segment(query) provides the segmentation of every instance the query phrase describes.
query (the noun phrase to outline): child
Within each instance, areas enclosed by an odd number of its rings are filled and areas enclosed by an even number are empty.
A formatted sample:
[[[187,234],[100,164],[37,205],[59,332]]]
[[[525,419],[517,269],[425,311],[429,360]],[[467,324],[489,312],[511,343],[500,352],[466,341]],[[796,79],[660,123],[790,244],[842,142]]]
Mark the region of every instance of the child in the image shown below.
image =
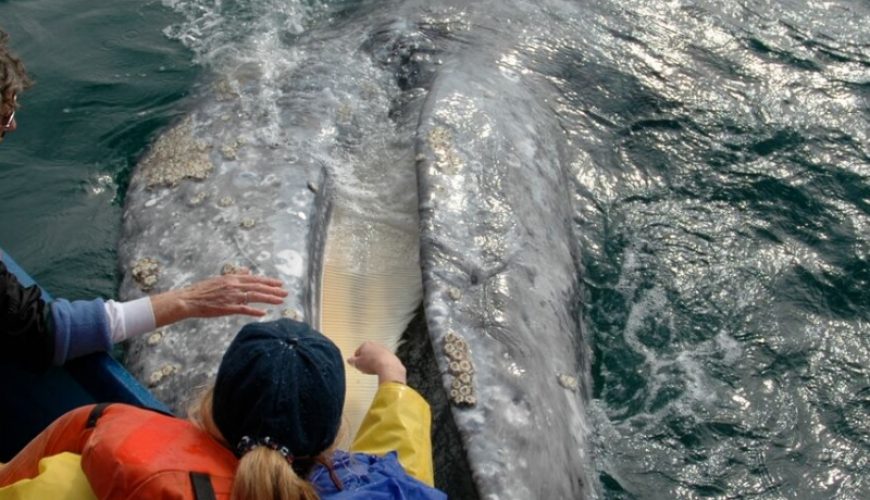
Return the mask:
[[[332,449],[339,433],[345,390],[344,364],[337,346],[330,340],[304,323],[283,319],[276,321],[245,325],[224,354],[213,389],[206,392],[190,421],[120,404],[86,406],[61,416],[0,471],[0,499],[6,485],[22,488],[42,482],[52,464],[39,464],[40,459],[62,457],[67,462],[81,455],[81,467],[59,483],[66,493],[74,482],[99,498],[222,498],[239,499],[396,498],[444,499],[445,495],[433,487],[429,407],[419,394],[405,385],[405,367],[388,349],[365,342],[348,362],[360,370],[379,377],[380,388],[349,452]],[[57,482],[33,495],[61,496]]]

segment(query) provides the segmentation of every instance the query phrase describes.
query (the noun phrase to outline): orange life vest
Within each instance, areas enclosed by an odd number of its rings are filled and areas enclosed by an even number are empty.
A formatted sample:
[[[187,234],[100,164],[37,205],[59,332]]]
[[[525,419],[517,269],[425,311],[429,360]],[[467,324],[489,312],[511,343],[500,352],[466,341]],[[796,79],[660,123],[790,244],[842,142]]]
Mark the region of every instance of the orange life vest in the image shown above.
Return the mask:
[[[127,405],[113,404],[105,408],[101,416],[91,417],[96,425],[82,452],[82,467],[96,495],[102,499],[153,498],[187,500],[214,498],[229,498],[237,463],[235,455],[202,430],[185,420]]]
[[[36,475],[25,466],[16,471],[18,459],[24,464],[37,463],[39,458],[66,451],[82,454],[81,466],[96,496],[101,499],[124,500],[132,498],[186,500],[229,499],[238,460],[233,453],[206,433],[185,420],[129,405],[117,403],[85,406],[71,411],[59,418],[21,452],[34,455],[34,461],[20,456],[9,463],[14,466],[2,472],[11,477],[3,478],[14,482],[16,476],[31,477]]]

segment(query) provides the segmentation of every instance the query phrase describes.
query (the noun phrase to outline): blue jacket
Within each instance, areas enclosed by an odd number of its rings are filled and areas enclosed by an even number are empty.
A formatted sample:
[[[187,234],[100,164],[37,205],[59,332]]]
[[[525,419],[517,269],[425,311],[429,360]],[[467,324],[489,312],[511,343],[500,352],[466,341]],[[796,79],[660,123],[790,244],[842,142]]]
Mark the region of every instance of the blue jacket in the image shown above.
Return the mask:
[[[15,263],[6,257],[0,254],[0,358],[4,362],[9,362],[40,370],[47,368],[50,364],[61,365],[70,359],[93,352],[109,350],[112,345],[105,305],[102,299],[87,301],[49,300],[36,285],[24,286],[18,278],[23,274]]]
[[[341,500],[360,499],[383,500],[444,500],[448,497],[442,492],[423,483],[407,474],[398,461],[396,452],[391,452],[383,456],[378,456],[361,453],[353,453],[337,450],[333,457],[333,467],[342,483],[343,489],[339,490],[333,483],[327,470],[322,466],[317,467],[310,478],[323,500]]]

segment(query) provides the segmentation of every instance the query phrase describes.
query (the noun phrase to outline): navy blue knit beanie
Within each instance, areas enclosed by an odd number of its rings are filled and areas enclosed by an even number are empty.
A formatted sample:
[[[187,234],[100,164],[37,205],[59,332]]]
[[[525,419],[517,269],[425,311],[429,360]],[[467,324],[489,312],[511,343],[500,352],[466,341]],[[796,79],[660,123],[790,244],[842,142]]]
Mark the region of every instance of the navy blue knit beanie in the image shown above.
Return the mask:
[[[225,353],[219,369],[214,389],[213,414],[214,421],[228,443],[240,457],[243,451],[235,450],[242,440],[258,442],[268,441],[287,448],[294,457],[314,457],[331,445],[336,437],[340,424],[345,395],[345,377],[344,362],[338,347],[329,339],[306,324],[288,319],[282,319],[277,321],[248,324],[241,329]]]

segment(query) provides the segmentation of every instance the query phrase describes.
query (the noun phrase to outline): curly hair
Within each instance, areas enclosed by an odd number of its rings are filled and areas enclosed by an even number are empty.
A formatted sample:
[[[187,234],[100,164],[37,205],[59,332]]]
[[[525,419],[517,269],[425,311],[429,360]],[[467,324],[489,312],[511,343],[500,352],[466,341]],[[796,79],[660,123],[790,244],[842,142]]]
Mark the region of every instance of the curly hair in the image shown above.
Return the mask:
[[[4,31],[0,30],[0,107],[5,107],[11,103],[7,102],[31,86],[33,82],[27,74],[24,65],[18,57],[8,51],[7,44],[9,37]],[[15,107],[15,102],[10,104]]]

